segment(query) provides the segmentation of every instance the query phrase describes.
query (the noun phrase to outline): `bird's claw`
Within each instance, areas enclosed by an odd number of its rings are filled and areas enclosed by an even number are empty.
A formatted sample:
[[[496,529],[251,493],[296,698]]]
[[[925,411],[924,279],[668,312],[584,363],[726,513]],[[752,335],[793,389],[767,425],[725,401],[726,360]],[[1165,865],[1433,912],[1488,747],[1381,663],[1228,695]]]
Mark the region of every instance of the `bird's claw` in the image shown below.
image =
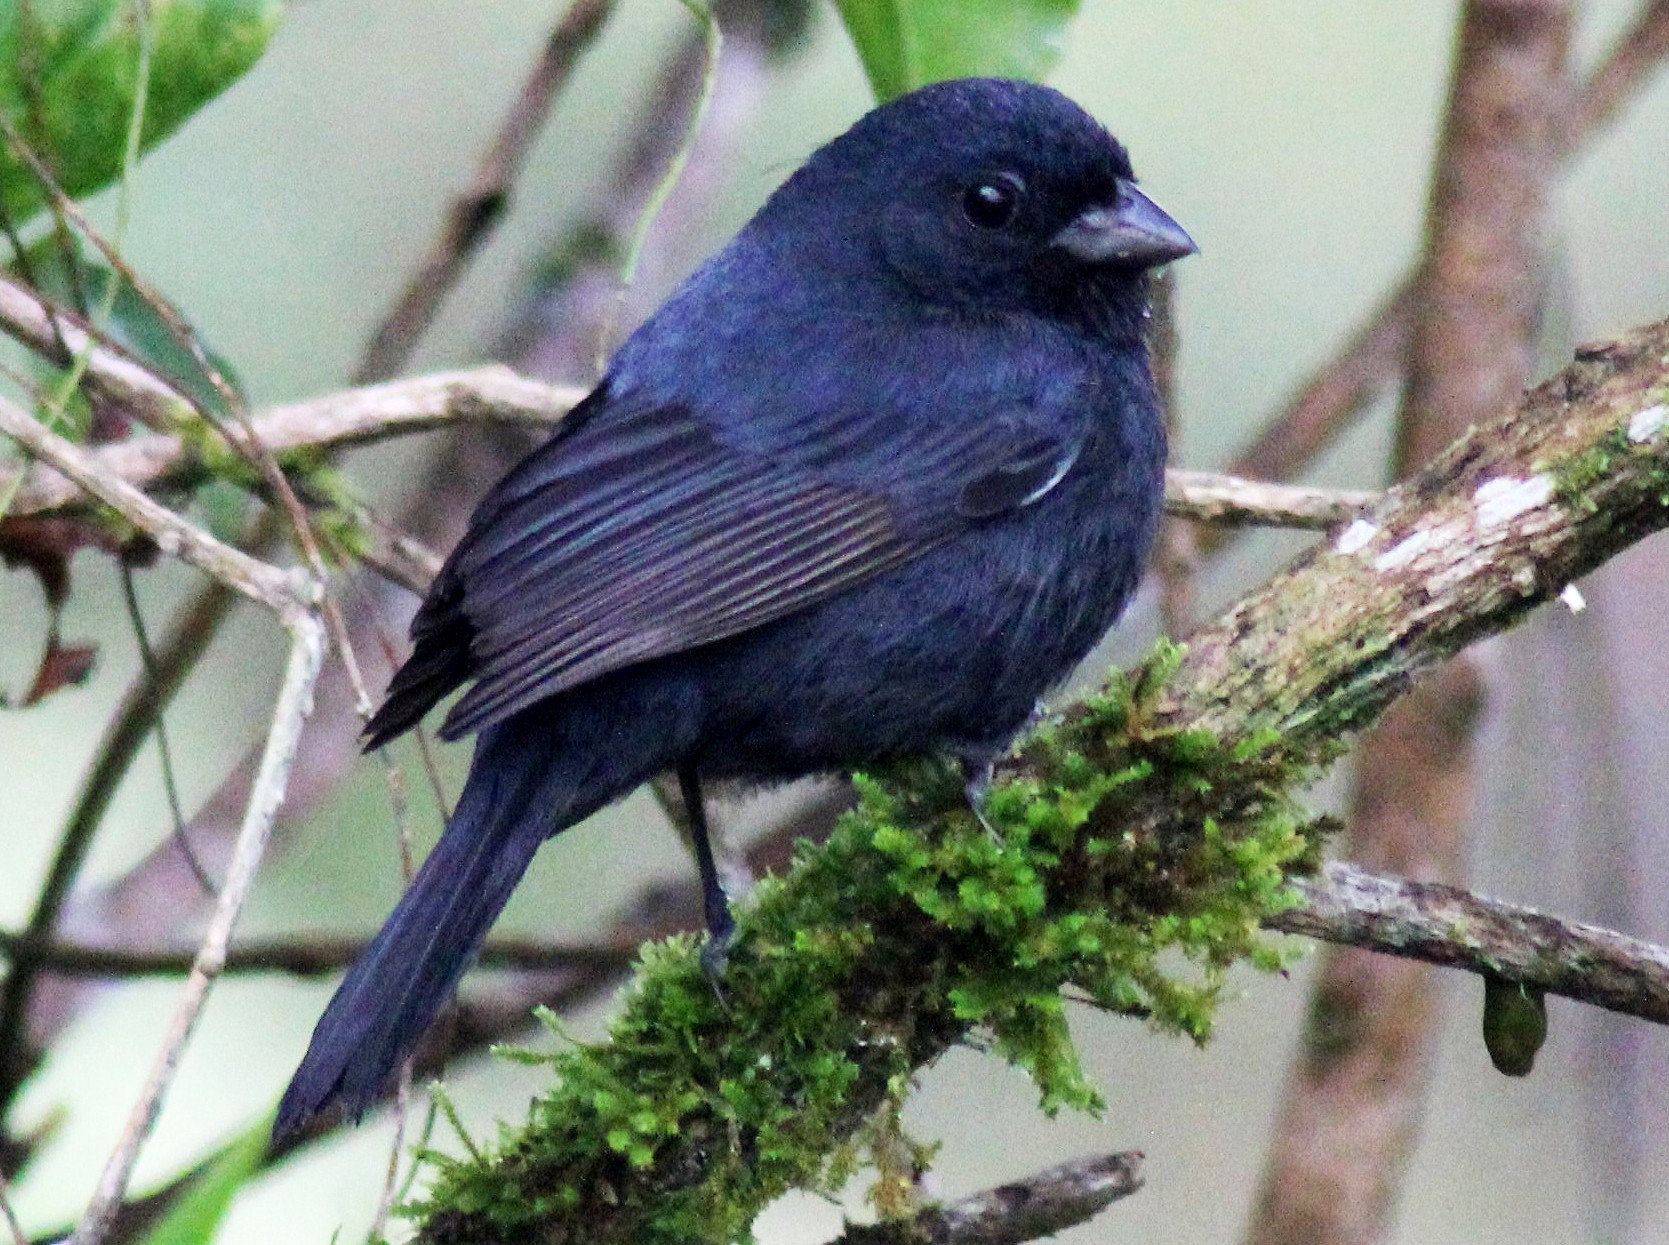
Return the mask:
[[[980,763],[963,761],[963,770],[965,779],[964,792],[970,811],[994,842],[1001,843],[1002,836],[983,811],[983,804],[992,782],[994,769],[994,763],[988,760]]]
[[[698,957],[701,969],[722,1009],[729,1013],[729,1001],[723,980],[728,963],[735,932],[734,922],[726,908],[721,919],[710,920],[707,938],[701,947]]]

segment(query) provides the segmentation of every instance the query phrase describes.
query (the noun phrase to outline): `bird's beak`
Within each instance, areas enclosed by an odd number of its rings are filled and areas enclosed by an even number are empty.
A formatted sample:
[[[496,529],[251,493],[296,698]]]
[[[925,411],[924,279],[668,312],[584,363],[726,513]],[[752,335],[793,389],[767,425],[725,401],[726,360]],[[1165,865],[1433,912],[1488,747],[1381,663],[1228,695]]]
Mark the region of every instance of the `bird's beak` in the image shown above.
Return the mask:
[[[1052,243],[1082,262],[1143,269],[1167,263],[1197,252],[1197,247],[1186,231],[1130,181],[1118,180],[1116,200],[1111,204],[1100,204],[1085,209],[1052,239]]]

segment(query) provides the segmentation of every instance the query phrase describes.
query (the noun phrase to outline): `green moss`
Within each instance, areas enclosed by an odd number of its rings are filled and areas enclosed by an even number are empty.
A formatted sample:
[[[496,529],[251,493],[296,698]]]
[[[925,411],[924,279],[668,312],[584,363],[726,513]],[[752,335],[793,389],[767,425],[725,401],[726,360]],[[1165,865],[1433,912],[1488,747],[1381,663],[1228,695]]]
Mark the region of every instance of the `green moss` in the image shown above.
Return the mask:
[[[1150,709],[1179,660],[1168,645],[1137,672],[1026,741],[1019,760],[1025,774],[996,786],[984,810],[994,835],[965,808],[959,774],[945,762],[917,762],[858,779],[860,802],[821,847],[803,846],[786,878],[762,882],[742,920],[720,1000],[700,973],[692,938],[650,945],[607,1044],[551,1054],[554,1086],[482,1162],[444,1162],[431,1192],[414,1209],[437,1240],[470,1239],[477,1216],[502,1234],[559,1212],[610,1225],[609,1236],[645,1242],[744,1239],[757,1211],[788,1188],[834,1189],[852,1173],[865,1122],[893,1111],[919,1066],[976,1032],[1035,1081],[1043,1110],[1100,1108],[1067,1026],[1066,997],[1146,1019],[1156,1030],[1205,1041],[1231,964],[1276,968],[1281,960],[1258,936],[1261,917],[1289,902],[1287,873],[1314,863],[1304,817],[1287,793],[1308,771],[1283,763],[1272,735],[1226,747],[1208,733],[1152,730]],[[1206,802],[1220,813],[1227,792],[1232,816],[1204,817]]]
[[[1608,478],[1615,469],[1615,460],[1619,455],[1627,456],[1631,449],[1625,428],[1618,427],[1586,449],[1573,454],[1552,466],[1555,496],[1562,504],[1581,513],[1591,513],[1597,505],[1591,494],[1596,485]]]

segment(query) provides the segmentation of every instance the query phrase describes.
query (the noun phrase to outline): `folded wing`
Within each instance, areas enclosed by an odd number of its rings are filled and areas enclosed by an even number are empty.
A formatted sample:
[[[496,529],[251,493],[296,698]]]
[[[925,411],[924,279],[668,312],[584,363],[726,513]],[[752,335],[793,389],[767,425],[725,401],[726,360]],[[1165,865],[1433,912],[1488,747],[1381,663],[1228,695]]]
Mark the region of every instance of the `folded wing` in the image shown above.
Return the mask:
[[[413,622],[414,655],[395,676],[386,702],[366,730],[370,747],[402,733],[451,690],[473,681],[440,728],[446,739],[477,731],[539,701],[613,670],[722,639],[804,607],[922,553],[958,529],[1036,500],[1072,466],[1080,441],[977,418],[901,446],[887,474],[910,482],[902,508],[899,490],[846,484],[801,463],[723,444],[688,410],[614,405],[533,454],[485,499]]]

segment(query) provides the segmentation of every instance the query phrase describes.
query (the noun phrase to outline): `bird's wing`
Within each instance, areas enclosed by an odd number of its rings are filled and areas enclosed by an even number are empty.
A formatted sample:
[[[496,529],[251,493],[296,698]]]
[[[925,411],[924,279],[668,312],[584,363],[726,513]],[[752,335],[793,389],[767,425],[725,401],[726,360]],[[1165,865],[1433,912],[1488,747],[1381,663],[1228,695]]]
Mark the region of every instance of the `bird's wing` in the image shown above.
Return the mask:
[[[1072,467],[1082,440],[973,417],[895,448],[886,475],[909,488],[860,487],[786,459],[724,444],[688,410],[647,407],[622,413],[618,409],[535,452],[485,500],[412,625],[416,648],[367,731],[373,745],[399,734],[461,682],[474,683],[448,714],[440,734],[452,739],[497,722],[532,703],[622,667],[722,639],[794,611],[916,556],[956,530],[1036,501]]]

